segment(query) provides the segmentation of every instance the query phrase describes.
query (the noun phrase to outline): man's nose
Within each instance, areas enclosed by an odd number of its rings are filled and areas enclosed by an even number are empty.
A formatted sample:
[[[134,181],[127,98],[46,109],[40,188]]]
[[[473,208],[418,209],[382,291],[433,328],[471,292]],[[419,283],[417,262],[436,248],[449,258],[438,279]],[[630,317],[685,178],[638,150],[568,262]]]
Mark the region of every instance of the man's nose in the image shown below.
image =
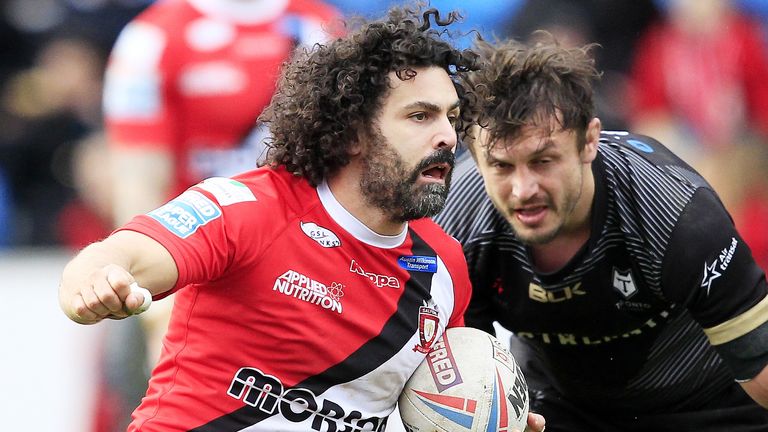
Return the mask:
[[[511,174],[512,190],[513,197],[520,201],[525,201],[535,196],[538,192],[538,182],[536,176],[531,171],[524,167],[519,167]]]
[[[456,147],[458,139],[456,129],[453,123],[446,117],[438,123],[439,130],[436,133],[433,147],[436,149],[445,148],[452,150]]]

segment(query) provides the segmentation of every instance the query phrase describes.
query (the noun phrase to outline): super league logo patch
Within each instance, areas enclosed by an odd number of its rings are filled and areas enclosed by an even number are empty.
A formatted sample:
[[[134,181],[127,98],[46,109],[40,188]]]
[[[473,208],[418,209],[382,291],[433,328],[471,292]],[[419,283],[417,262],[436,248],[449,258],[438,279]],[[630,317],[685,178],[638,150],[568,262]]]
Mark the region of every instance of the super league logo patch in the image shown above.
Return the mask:
[[[164,226],[170,232],[181,238],[187,238],[195,232],[202,226],[215,219],[219,218],[222,214],[221,209],[211,200],[199,192],[195,191],[186,191],[176,198],[164,205],[147,214],[156,220]]]

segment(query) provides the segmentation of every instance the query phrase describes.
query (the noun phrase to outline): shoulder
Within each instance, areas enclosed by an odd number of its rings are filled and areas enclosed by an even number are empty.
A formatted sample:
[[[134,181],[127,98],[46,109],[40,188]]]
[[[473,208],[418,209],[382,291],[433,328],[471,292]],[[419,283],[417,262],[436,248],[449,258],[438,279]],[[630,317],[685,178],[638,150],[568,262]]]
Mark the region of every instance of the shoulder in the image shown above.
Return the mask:
[[[279,229],[283,221],[287,222],[306,212],[312,207],[318,205],[317,193],[303,178],[290,174],[283,169],[262,168],[242,173],[233,177],[210,177],[189,189],[202,193],[220,212],[229,228],[248,231],[255,227],[260,226],[259,230],[263,231],[267,227]]]
[[[316,0],[292,0],[288,8],[288,12],[292,14],[319,19],[323,21],[341,17],[340,12],[333,6],[327,3]]]
[[[428,218],[424,218],[409,222],[409,228],[434,250],[446,263],[455,264],[464,262],[464,257],[461,245],[458,240],[448,234],[437,224],[432,220]]]
[[[201,15],[185,1],[181,0],[164,0],[155,2],[146,9],[133,20],[129,25],[136,24],[148,25],[169,33],[178,33],[184,28],[189,21]]]
[[[130,65],[132,70],[141,70],[159,63],[165,52],[172,46],[178,46],[184,43],[183,31],[193,18],[199,16],[192,8],[183,1],[175,0],[157,2],[151,5],[124,27],[120,33],[111,52],[112,62],[119,61],[123,64]]]
[[[635,185],[635,191],[644,191],[650,194],[657,194],[662,195],[668,193],[672,190],[686,191],[690,196],[696,188],[704,187],[712,189],[700,174],[656,139],[647,136],[618,131],[607,131],[601,133],[599,152],[602,158],[600,162],[610,174],[623,179]]]

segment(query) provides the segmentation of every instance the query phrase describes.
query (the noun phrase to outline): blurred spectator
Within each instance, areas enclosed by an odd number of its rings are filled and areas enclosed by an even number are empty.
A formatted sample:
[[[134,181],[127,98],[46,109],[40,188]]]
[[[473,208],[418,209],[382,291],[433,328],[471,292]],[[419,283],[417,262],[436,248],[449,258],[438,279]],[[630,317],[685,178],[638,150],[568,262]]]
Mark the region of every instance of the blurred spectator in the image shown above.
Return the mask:
[[[104,134],[100,130],[93,132],[77,142],[71,156],[71,184],[76,192],[76,197],[66,204],[58,216],[58,237],[62,244],[73,250],[78,250],[97,240],[104,238],[112,231],[112,176],[109,170],[110,163],[109,152]]]
[[[2,6],[2,13],[7,21],[19,32],[23,33],[30,43],[34,43],[47,38],[51,35],[73,30],[90,40],[93,44],[106,48],[112,45],[117,34],[127,22],[148,5],[153,0],[6,0]]]
[[[135,215],[149,211],[206,177],[229,175],[255,167],[264,149],[260,138],[266,133],[255,120],[271,99],[280,67],[297,45],[309,46],[327,40],[341,21],[336,9],[318,0],[161,0],[151,6],[125,27],[114,46],[107,68],[103,102],[111,168],[113,225],[122,225]],[[109,332],[106,342],[104,363],[102,385],[94,426],[96,432],[124,430],[145,389],[150,370],[158,357],[172,302],[160,302],[139,318]],[[141,340],[143,349],[126,352],[124,347],[136,345]],[[125,382],[142,383],[144,387],[137,392],[135,386],[122,386]]]
[[[16,73],[0,88],[0,120],[3,126],[3,133],[0,137],[0,169],[5,171],[9,178],[13,209],[15,245],[49,245],[57,243],[56,224],[57,214],[75,192],[66,184],[69,169],[67,158],[75,142],[94,128],[99,127],[101,120],[100,100],[102,77],[106,54],[87,40],[79,37],[55,36],[45,43],[36,55],[32,66]]]
[[[569,46],[582,46],[592,42],[600,45],[592,51],[599,70],[603,71],[602,79],[595,87],[598,114],[605,128],[620,130],[627,128],[628,118],[628,109],[625,98],[632,55],[640,35],[644,30],[658,15],[658,8],[653,0],[618,1],[608,0],[528,0],[509,23],[507,33],[515,39],[525,40],[536,30],[546,30],[562,43]]]
[[[157,2],[124,29],[115,45],[108,68],[104,102],[107,130],[120,180],[115,182],[116,223],[120,225],[136,214],[148,211],[206,177],[231,174],[254,167],[260,150],[237,147],[255,127],[255,119],[271,98],[279,67],[297,43],[310,45],[327,37],[325,31],[337,16],[333,8],[314,0],[170,0]]]
[[[733,216],[740,231],[752,249],[756,259],[765,269],[768,262],[768,250],[765,237],[768,218],[768,189],[765,177],[768,116],[768,50],[759,25],[737,9],[735,3],[727,0],[668,0],[663,2],[666,15],[642,37],[633,65],[631,95],[634,128],[637,132],[650,134],[665,142],[710,181]]]

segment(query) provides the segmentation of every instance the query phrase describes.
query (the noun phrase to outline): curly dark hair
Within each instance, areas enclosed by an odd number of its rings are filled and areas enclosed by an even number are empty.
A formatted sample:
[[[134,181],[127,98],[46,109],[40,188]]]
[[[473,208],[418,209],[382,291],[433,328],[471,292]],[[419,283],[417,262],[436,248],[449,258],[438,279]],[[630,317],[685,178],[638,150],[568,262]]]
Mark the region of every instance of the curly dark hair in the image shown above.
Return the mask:
[[[445,27],[461,17],[452,11],[444,21],[436,9],[425,9],[422,4],[407,8],[392,8],[384,20],[364,23],[356,30],[326,45],[318,44],[312,48],[297,52],[293,58],[285,64],[275,93],[270,104],[259,118],[269,126],[272,137],[267,141],[268,151],[264,164],[274,167],[284,166],[292,173],[303,176],[313,185],[318,185],[326,176],[331,176],[349,162],[349,151],[361,132],[368,130],[390,89],[389,72],[396,72],[398,79],[405,80],[412,79],[416,74],[415,68],[436,66],[444,69],[453,79],[461,101],[465,101],[464,94],[456,76],[472,69],[477,55],[468,50],[458,50],[442,38],[449,32],[432,28],[429,17],[434,17],[435,24]],[[457,122],[457,130],[469,124],[467,116]]]
[[[489,131],[489,138],[485,145],[489,148],[505,139],[514,140],[520,136],[525,125],[552,128],[550,121],[554,118],[563,130],[573,129],[577,132],[579,151],[583,149],[586,140],[585,133],[589,123],[595,115],[593,85],[600,77],[590,53],[595,44],[571,48],[563,47],[550,33],[539,31],[533,34],[533,42],[526,44],[513,40],[491,43],[478,38],[474,48],[479,57],[480,69],[465,75],[467,90],[471,95],[471,116],[477,124]],[[472,143],[475,137],[470,133],[463,137],[465,142]]]

